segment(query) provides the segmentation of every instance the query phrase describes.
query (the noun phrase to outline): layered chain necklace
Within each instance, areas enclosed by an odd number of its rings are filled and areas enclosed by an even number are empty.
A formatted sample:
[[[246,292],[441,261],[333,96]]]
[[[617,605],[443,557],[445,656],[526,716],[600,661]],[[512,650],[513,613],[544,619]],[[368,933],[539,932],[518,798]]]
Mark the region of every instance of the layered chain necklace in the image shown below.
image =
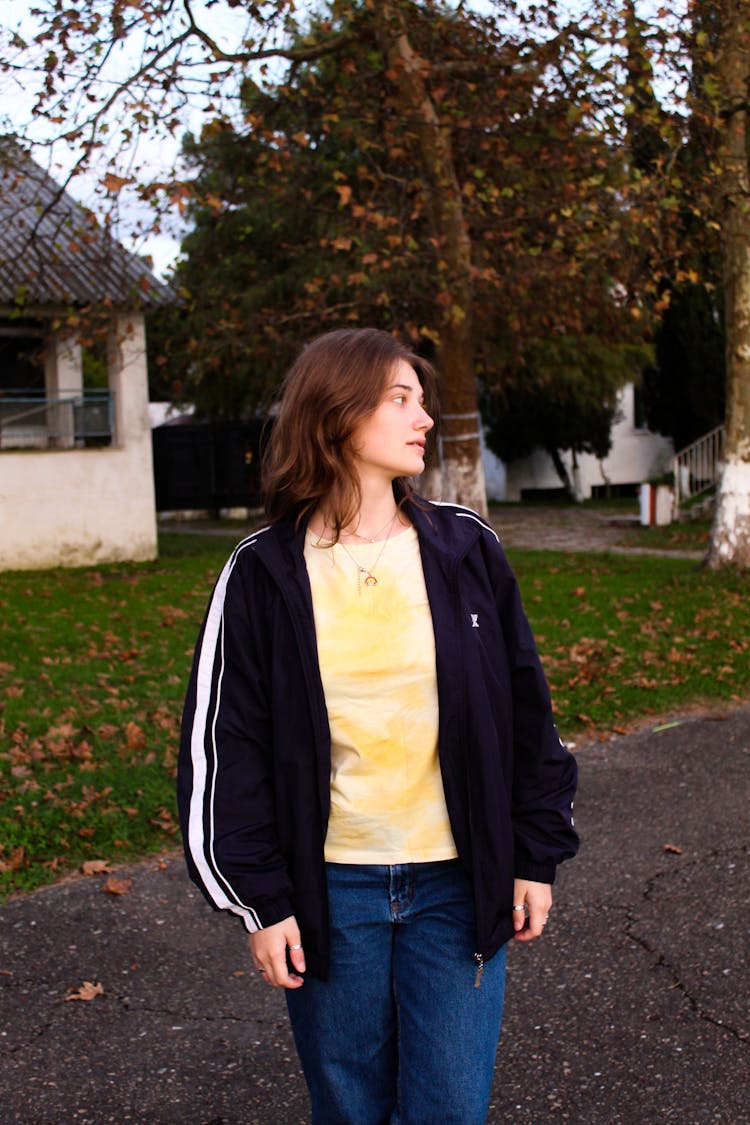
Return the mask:
[[[374,573],[380,561],[395,524],[398,514],[397,509],[387,526],[388,528],[387,534],[381,545],[377,556],[371,566],[367,567],[362,565],[350,552],[340,539],[336,545],[340,546],[357,568],[358,590],[361,596],[363,586],[368,587],[374,587],[378,585],[378,580]],[[366,541],[373,543],[378,534],[382,533],[383,528],[374,538]],[[363,535],[357,538],[367,539]]]
[[[390,518],[386,522],[380,529],[371,536],[363,535],[356,531],[352,531],[350,534],[366,543],[373,544],[388,527],[389,531],[389,535],[392,528],[395,516]],[[398,510],[395,514],[398,515]]]

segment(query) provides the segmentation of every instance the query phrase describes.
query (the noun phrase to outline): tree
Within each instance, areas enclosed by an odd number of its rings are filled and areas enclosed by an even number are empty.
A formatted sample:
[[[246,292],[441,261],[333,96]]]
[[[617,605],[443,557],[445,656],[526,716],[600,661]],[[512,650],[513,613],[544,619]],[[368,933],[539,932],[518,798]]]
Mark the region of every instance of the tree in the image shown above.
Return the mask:
[[[708,565],[750,567],[750,206],[749,144],[747,99],[750,86],[750,10],[744,0],[695,0],[672,9],[659,9],[648,25],[650,54],[658,57],[661,77],[672,78],[672,111],[659,118],[652,113],[651,122],[665,143],[650,146],[648,171],[638,177],[640,199],[652,192],[657,208],[644,208],[644,233],[659,235],[659,246],[649,246],[648,267],[652,275],[653,312],[667,305],[674,291],[678,305],[688,298],[688,286],[708,283],[701,305],[712,303],[714,315],[724,304],[726,431],[724,467],[718,494]],[[713,242],[718,241],[723,299],[711,297]],[[599,11],[609,6],[600,0]]]
[[[477,318],[477,293],[483,292],[482,308],[504,309],[504,335],[517,335],[516,353],[520,356],[528,324],[551,331],[580,331],[592,297],[611,327],[622,320],[622,311],[601,279],[603,265],[615,281],[623,264],[623,231],[629,221],[608,171],[616,154],[590,126],[585,93],[591,68],[576,67],[577,29],[557,25],[555,4],[528,11],[508,1],[497,5],[494,19],[432,2],[335,3],[309,28],[296,26],[289,3],[205,5],[211,27],[219,24],[218,10],[244,10],[249,22],[230,49],[199,22],[200,12],[188,0],[164,6],[152,0],[94,0],[81,11],[68,0],[39,5],[46,18],[37,40],[46,52],[37,114],[62,121],[67,138],[95,156],[118,104],[127,140],[139,129],[177,128],[177,104],[188,97],[192,73],[200,73],[214,116],[221,117],[218,92],[272,57],[289,63],[288,83],[299,68],[336,56],[344,95],[351,72],[368,71],[378,93],[386,145],[380,160],[372,149],[351,174],[346,172],[334,183],[340,208],[350,209],[364,247],[379,224],[404,264],[421,252],[421,272],[432,272],[432,316],[426,321],[393,326],[434,340],[442,378],[444,495],[483,509],[485,502],[480,456],[476,367],[480,321],[496,322],[501,313]],[[411,209],[400,213],[379,205],[381,184],[391,173],[385,155],[418,168],[417,184],[401,194]],[[101,94],[97,85],[118,46],[140,38],[140,61]],[[525,112],[545,106],[548,122],[513,152],[506,136],[520,134]],[[183,184],[140,185],[143,196],[186,203],[187,189]],[[107,172],[104,185],[114,198],[136,177]],[[81,67],[73,116],[66,100],[72,66]],[[356,245],[345,238],[329,244],[329,263]],[[251,122],[254,131],[275,138],[272,121],[261,115]],[[468,136],[482,153],[482,165],[470,165]],[[277,161],[286,163],[290,148],[278,142]],[[530,210],[524,195],[532,181],[537,189]],[[420,243],[410,246],[414,228],[421,228]]]
[[[670,287],[669,304],[663,313],[655,334],[654,363],[645,368],[643,374],[643,392],[645,413],[649,427],[672,438],[676,450],[682,449],[725,421],[725,342],[721,288],[703,283],[684,282]]]
[[[683,249],[669,276],[662,276],[658,291],[652,299],[657,319],[654,335],[654,357],[642,373],[643,400],[648,427],[672,438],[678,451],[724,421],[724,327],[718,239],[714,230],[705,222],[706,200],[701,198],[705,189],[706,130],[703,114],[690,113],[680,134],[685,142],[679,145],[668,142],[669,119],[655,96],[653,67],[647,45],[647,25],[639,17],[633,0],[626,4],[627,77],[630,100],[626,119],[628,149],[635,174],[658,179],[665,164],[673,170],[669,178],[680,207],[669,212],[669,220]],[[703,53],[698,47],[702,35],[695,19],[689,33],[690,51],[694,63],[690,83],[693,92],[699,87]],[[644,271],[654,272],[650,247],[647,243]]]
[[[441,305],[435,298],[434,266],[424,250],[432,229],[424,208],[418,156],[399,139],[377,63],[367,69],[345,50],[339,56],[298,67],[285,84],[264,90],[247,81],[241,98],[246,127],[213,122],[184,146],[193,175],[186,214],[192,225],[175,279],[186,300],[186,315],[162,333],[181,381],[181,393],[209,414],[237,414],[255,406],[275,384],[302,335],[340,318],[406,331],[421,350],[440,339]],[[617,263],[616,209],[612,203],[617,164],[583,128],[569,126],[570,106],[557,92],[533,93],[537,75],[534,71],[504,85],[505,109],[515,125],[488,116],[485,128],[463,128],[454,155],[472,247],[473,355],[480,360],[486,392],[516,377],[508,347],[501,356],[500,341],[512,341],[518,369],[524,342],[566,332],[568,350],[585,324],[590,333],[622,334],[627,314],[612,297],[612,273]],[[460,89],[452,95],[466,122],[480,119],[479,97],[489,101],[485,87],[473,93]],[[598,387],[589,379],[589,393],[607,396],[612,388],[612,371],[598,366]],[[486,45],[480,35],[463,46],[463,57],[486,55]],[[586,172],[573,193],[565,181],[576,160]],[[566,216],[550,211],[549,198],[558,198]],[[546,294],[553,286],[557,297],[552,307]]]
[[[643,350],[632,346],[615,347],[607,341],[595,337],[578,336],[538,341],[527,348],[521,377],[511,378],[484,398],[483,409],[487,423],[487,443],[502,460],[509,461],[529,455],[536,448],[542,448],[550,457],[568,495],[578,500],[577,483],[571,478],[560,452],[567,450],[572,453],[574,470],[578,455],[586,452],[604,460],[611,448],[611,427],[617,416],[617,392],[625,383],[634,379],[643,361]]]
[[[741,0],[718,0],[715,11],[719,19],[717,51],[703,89],[714,108],[717,140],[717,180],[726,312],[726,430],[723,472],[719,488],[708,563],[713,569],[730,563],[746,569],[750,566],[750,173],[747,165],[750,142],[748,95],[750,88],[750,10]]]

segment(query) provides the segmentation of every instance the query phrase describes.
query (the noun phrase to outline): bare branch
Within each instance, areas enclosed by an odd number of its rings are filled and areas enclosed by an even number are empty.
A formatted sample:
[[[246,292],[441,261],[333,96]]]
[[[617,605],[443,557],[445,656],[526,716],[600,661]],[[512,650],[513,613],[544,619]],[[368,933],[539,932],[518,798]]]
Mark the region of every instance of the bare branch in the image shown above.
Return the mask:
[[[191,36],[201,41],[209,50],[213,58],[217,61],[232,63],[258,61],[275,58],[282,58],[295,63],[313,61],[337,52],[355,40],[354,34],[348,32],[343,32],[324,42],[313,44],[307,47],[289,48],[276,47],[234,52],[227,52],[218,44],[216,40],[197,24],[190,5],[190,0],[184,0],[184,7],[188,19]]]

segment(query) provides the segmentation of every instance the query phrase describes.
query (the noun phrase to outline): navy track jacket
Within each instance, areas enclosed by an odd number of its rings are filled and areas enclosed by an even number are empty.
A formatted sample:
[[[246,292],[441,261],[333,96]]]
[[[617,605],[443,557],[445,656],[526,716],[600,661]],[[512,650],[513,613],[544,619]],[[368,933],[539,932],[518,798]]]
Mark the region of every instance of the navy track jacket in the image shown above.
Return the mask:
[[[329,932],[324,852],[330,796],[330,733],[318,662],[311,592],[303,555],[305,527],[282,522],[254,533],[238,545],[217,581],[199,637],[184,710],[178,784],[180,815],[189,873],[213,906],[240,915],[250,933],[295,915],[301,931],[309,973],[326,978]],[[439,714],[439,759],[450,822],[459,857],[474,885],[477,957],[487,961],[512,934],[513,877],[552,883],[557,863],[576,854],[578,842],[571,817],[577,767],[555,730],[548,689],[514,576],[494,531],[473,510],[418,500],[405,508],[417,531],[435,635]]]

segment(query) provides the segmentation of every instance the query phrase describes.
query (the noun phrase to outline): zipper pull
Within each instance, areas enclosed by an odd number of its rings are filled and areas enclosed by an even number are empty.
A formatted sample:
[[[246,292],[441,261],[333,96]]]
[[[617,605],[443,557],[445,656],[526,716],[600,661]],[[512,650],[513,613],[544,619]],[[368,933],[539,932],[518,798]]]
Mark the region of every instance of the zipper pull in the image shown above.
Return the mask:
[[[474,957],[477,967],[474,983],[474,988],[479,988],[481,984],[481,979],[484,967],[484,961],[482,953],[475,953]]]

